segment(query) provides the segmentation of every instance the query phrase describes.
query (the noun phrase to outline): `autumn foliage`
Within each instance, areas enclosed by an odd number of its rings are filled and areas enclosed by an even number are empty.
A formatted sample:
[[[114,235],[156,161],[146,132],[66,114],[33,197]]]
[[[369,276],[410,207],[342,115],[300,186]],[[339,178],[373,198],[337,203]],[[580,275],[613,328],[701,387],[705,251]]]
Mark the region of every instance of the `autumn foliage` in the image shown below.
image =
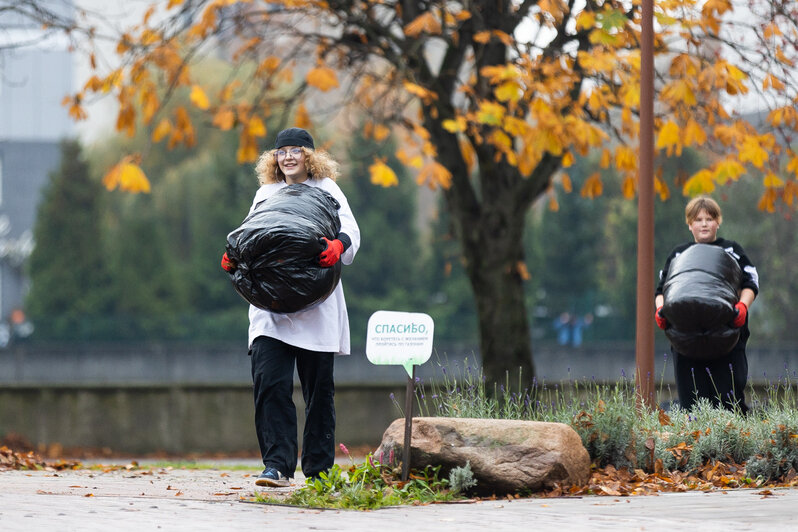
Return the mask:
[[[636,192],[640,53],[638,48],[640,11],[638,2],[588,2],[582,11],[571,11],[571,5],[555,0],[512,6],[504,24],[492,24],[480,4],[469,11],[464,3],[430,3],[411,19],[401,3],[379,0],[353,2],[212,0],[191,3],[172,0],[153,3],[140,24],[121,35],[116,48],[123,66],[109,73],[91,76],[82,91],[65,101],[75,119],[85,118],[81,103],[92,93],[112,93],[118,100],[117,130],[131,136],[138,126],[150,128],[153,142],[167,142],[169,146],[194,145],[194,126],[187,110],[181,106],[164,113],[163,103],[174,91],[187,91],[192,104],[218,128],[240,132],[239,162],[252,162],[259,153],[258,142],[267,135],[263,119],[274,112],[273,98],[287,89],[312,103],[347,84],[347,94],[366,107],[389,104],[374,115],[373,136],[385,136],[389,125],[398,125],[409,133],[398,156],[417,173],[418,183],[446,187],[452,183],[449,171],[437,163],[436,141],[420,119],[404,107],[414,99],[448,131],[460,137],[463,157],[475,166],[474,152],[484,145],[528,177],[546,154],[556,156],[567,169],[574,156],[601,149],[601,169],[613,167],[624,176],[621,193],[632,198]],[[797,55],[794,5],[784,1],[754,2],[751,10],[730,0],[662,0],[655,2],[658,85],[656,147],[663,155],[678,155],[686,148],[712,149],[717,155],[708,166],[681,183],[683,194],[706,192],[753,171],[762,181],[761,209],[772,210],[778,200],[792,206],[798,192],[798,156],[791,142],[798,125],[794,71]],[[512,53],[503,62],[463,71],[452,90],[444,90],[393,62],[403,43],[414,40],[430,46],[437,40],[449,45],[468,40],[464,64],[478,65],[477,55],[488,53],[496,42]],[[193,61],[209,43],[221,47],[233,63],[250,65],[252,72],[245,84],[236,79],[211,92],[193,77]],[[106,186],[146,192],[146,181],[128,158],[108,174]],[[759,93],[759,103],[769,108],[762,124],[753,124],[733,111],[741,95]],[[385,186],[396,184],[396,174],[379,159],[371,167],[373,183]],[[604,193],[600,171],[581,184],[581,194],[591,197]],[[309,127],[308,109],[300,102],[293,122]],[[670,195],[669,185],[658,174],[656,186],[661,198]],[[435,115],[440,100],[447,100],[451,116]],[[354,53],[367,54],[369,66],[352,59]],[[532,29],[521,31],[516,23],[524,18]],[[283,40],[283,46],[272,46],[272,34]],[[562,42],[554,49],[545,35]],[[313,51],[306,59],[299,58],[299,50]],[[298,16],[311,16],[311,22],[298,22]],[[743,42],[731,37],[745,30]],[[571,187],[567,176],[562,177],[565,188]]]

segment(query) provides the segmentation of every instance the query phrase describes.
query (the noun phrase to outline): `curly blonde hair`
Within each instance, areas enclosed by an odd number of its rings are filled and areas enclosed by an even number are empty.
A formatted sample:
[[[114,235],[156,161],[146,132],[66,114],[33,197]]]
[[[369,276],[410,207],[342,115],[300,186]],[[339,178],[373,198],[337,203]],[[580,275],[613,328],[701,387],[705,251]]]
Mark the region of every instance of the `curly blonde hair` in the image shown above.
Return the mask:
[[[300,147],[305,157],[305,165],[308,171],[309,177],[313,179],[320,179],[328,177],[335,181],[340,176],[339,163],[333,159],[329,153],[323,150],[314,150],[304,147]],[[255,169],[258,180],[261,185],[281,182],[285,182],[285,176],[280,169],[276,157],[276,149],[264,151],[258,161]]]

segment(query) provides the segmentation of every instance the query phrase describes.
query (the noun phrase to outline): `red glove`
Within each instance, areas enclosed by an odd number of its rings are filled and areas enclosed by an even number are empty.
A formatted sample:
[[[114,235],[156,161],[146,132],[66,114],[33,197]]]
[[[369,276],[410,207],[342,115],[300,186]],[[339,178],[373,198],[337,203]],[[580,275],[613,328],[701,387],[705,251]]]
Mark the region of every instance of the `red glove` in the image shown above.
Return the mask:
[[[319,264],[323,267],[330,267],[337,263],[344,250],[343,243],[338,239],[332,240],[322,237],[319,241],[326,244],[326,248],[319,256]]]
[[[228,272],[232,273],[236,268],[235,262],[231,261],[225,252],[223,255],[221,262],[221,267]]]
[[[737,313],[732,323],[733,327],[738,328],[742,327],[745,324],[747,315],[747,308],[746,304],[741,301],[738,301],[735,306]]]
[[[659,307],[658,307],[655,313],[655,320],[657,324],[657,325],[660,329],[664,330],[666,329],[668,324],[666,319],[661,315],[662,306],[661,306]]]

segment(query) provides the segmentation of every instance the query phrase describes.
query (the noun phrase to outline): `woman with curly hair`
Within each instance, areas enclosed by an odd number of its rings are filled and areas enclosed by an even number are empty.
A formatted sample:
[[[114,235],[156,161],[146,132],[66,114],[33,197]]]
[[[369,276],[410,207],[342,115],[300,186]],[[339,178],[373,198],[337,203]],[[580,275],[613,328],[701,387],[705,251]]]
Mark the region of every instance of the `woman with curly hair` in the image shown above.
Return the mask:
[[[339,282],[331,295],[321,303],[308,309],[288,314],[273,313],[251,305],[249,309],[249,353],[251,357],[254,391],[256,432],[265,469],[256,480],[256,486],[287,487],[296,470],[298,450],[296,409],[292,399],[294,370],[296,366],[306,406],[301,461],[303,474],[308,478],[314,478],[334,465],[334,442],[335,421],[333,367],[334,355],[347,355],[350,351],[350,337],[347,310],[342,286]],[[333,241],[325,238],[326,248],[319,256],[319,265],[330,268],[340,260],[345,265],[351,264],[360,244],[360,231],[345,196],[335,181],[339,174],[339,165],[328,153],[315,149],[313,138],[305,129],[291,128],[279,132],[273,149],[263,152],[255,168],[260,185],[249,213],[254,212],[264,201],[283,187],[298,183],[321,188],[338,200],[341,230]],[[235,267],[224,254],[221,265],[228,271]]]

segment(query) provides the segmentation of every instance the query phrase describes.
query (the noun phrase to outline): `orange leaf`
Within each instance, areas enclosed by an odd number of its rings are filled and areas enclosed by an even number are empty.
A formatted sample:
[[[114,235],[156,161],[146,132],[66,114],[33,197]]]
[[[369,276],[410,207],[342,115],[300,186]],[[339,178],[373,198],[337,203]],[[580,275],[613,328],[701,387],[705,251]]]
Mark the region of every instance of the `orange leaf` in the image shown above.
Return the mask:
[[[306,80],[309,85],[325,92],[331,89],[340,86],[335,71],[330,68],[322,66],[311,69],[306,76]]]
[[[435,35],[441,33],[441,24],[432,11],[426,11],[404,27],[404,34],[410,37],[415,37],[424,32]]]
[[[448,189],[451,183],[452,174],[442,165],[436,161],[433,160],[425,165],[421,170],[417,178],[417,183],[420,185],[426,183],[429,188],[434,190],[439,186],[445,189]]]
[[[255,137],[248,133],[246,127],[241,133],[239,141],[239,146],[237,152],[237,161],[240,163],[254,162],[258,157],[258,150]]]
[[[631,176],[626,176],[622,183],[622,192],[623,196],[627,199],[632,199],[635,197],[636,189],[636,181],[635,177]]]
[[[294,119],[294,126],[304,129],[312,129],[312,123],[308,112],[304,104],[300,103],[297,107],[296,115]]]
[[[167,118],[163,118],[158,124],[154,130],[151,137],[153,142],[159,142],[167,135],[171,132],[172,128],[171,122]]]
[[[213,119],[212,124],[221,130],[226,131],[231,130],[235,123],[235,115],[232,109],[226,107],[222,107],[215,113]]]
[[[580,192],[580,196],[592,199],[603,194],[603,184],[600,177],[600,173],[596,172],[589,177],[585,182]]]

